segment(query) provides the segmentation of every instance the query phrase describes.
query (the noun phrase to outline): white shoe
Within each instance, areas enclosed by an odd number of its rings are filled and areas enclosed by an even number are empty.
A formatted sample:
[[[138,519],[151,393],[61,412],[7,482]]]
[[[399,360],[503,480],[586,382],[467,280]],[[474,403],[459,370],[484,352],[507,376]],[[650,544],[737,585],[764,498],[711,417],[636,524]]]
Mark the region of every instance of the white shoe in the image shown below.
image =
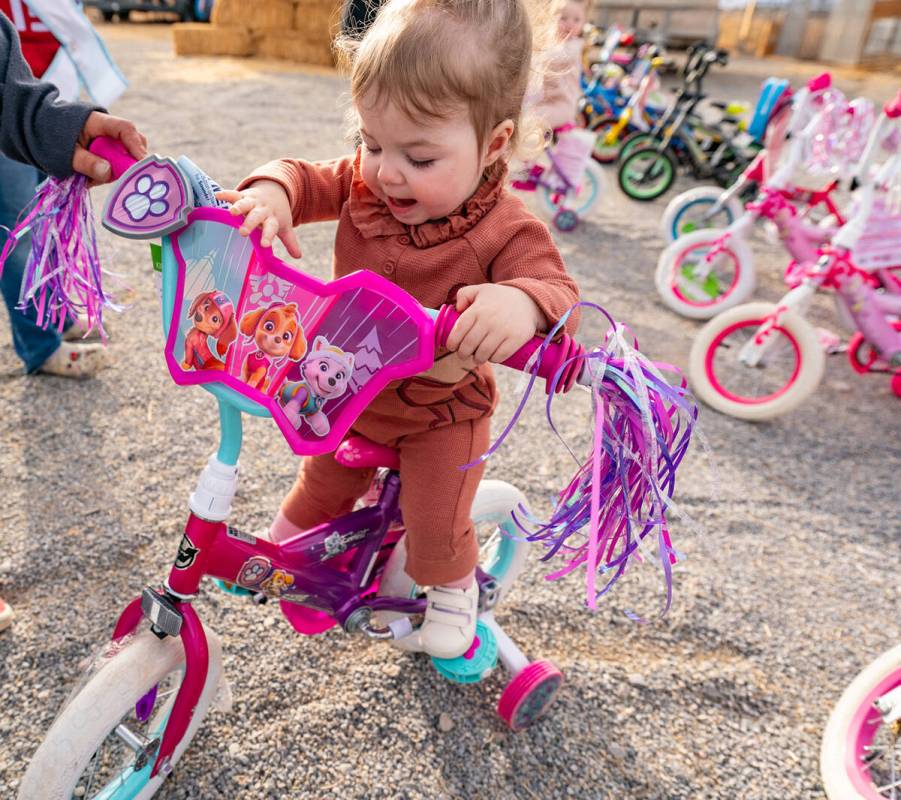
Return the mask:
[[[442,586],[432,587],[427,593],[427,606],[424,622],[420,629],[420,639],[423,650],[430,655],[437,658],[448,659],[463,655],[470,647],[475,638],[479,589],[474,577],[469,588],[453,588]]]
[[[65,377],[84,378],[93,376],[107,365],[105,349],[102,345],[94,344],[71,344],[64,341],[54,353],[38,368],[38,372]]]

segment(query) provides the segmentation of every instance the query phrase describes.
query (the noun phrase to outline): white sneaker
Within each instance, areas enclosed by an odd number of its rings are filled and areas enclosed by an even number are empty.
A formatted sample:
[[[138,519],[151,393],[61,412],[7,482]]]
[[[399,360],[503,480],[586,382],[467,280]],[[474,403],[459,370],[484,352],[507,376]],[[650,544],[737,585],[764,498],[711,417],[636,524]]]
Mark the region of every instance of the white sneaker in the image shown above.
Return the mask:
[[[105,349],[102,345],[94,344],[73,344],[63,341],[55,352],[38,368],[38,372],[65,377],[80,378],[91,377],[104,368],[107,364]]]
[[[449,659],[463,655],[471,645],[475,638],[479,589],[474,577],[472,583],[468,588],[453,588],[442,586],[432,587],[427,593],[427,606],[424,622],[420,629],[420,639],[423,650],[436,658]]]

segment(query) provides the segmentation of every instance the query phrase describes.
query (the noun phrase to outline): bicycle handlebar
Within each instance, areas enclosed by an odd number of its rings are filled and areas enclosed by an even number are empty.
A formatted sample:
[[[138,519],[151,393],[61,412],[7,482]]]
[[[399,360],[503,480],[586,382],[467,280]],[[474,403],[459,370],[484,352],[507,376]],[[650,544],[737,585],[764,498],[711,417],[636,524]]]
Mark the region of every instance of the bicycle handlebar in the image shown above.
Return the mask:
[[[584,347],[567,334],[563,333],[558,341],[548,344],[542,356],[537,375],[549,381],[562,365],[566,364],[555,388],[556,393],[567,392],[579,379],[583,370],[584,361],[578,357],[585,354]],[[435,321],[435,347],[444,347],[452,329],[461,315],[452,305],[443,305],[438,309]],[[502,362],[504,366],[523,371],[531,357],[545,343],[545,337],[535,336],[508,359]],[[550,393],[551,388],[549,383],[546,390]]]
[[[564,362],[569,362],[561,375],[555,388],[556,392],[567,392],[580,377],[584,362],[577,357],[585,353],[584,348],[565,332],[557,342],[552,343],[544,350],[537,374],[549,381]],[[114,179],[118,179],[136,162],[121,142],[105,137],[99,137],[92,142],[89,149],[95,154],[109,161]],[[435,334],[436,346],[444,347],[452,329],[460,315],[453,306],[443,305],[437,312],[435,319]],[[544,343],[544,337],[536,336],[502,364],[518,370],[523,370],[532,356]]]
[[[109,162],[112,170],[112,178],[117,181],[136,161],[126,148],[122,142],[105,136],[101,136],[93,140],[88,148],[91,152]]]

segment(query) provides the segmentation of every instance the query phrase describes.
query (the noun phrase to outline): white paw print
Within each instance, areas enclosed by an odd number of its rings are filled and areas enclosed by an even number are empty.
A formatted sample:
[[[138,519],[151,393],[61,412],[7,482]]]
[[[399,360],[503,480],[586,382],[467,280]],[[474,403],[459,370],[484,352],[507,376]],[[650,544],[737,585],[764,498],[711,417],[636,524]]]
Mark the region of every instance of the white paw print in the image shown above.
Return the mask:
[[[133,221],[139,222],[149,215],[156,216],[162,216],[169,210],[169,203],[163,198],[169,193],[169,185],[164,181],[154,181],[149,175],[144,175],[137,181],[135,191],[126,196],[124,203],[125,209]]]

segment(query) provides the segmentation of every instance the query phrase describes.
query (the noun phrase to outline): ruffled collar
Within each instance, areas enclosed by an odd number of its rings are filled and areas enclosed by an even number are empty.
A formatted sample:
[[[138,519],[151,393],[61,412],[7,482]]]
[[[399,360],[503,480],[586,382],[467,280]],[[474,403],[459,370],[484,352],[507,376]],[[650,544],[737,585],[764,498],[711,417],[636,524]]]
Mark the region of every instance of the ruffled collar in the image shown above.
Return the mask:
[[[507,170],[506,163],[496,162],[474,194],[446,217],[414,225],[404,224],[395,218],[386,204],[375,195],[363,181],[360,166],[360,151],[358,150],[354,163],[351,189],[349,199],[349,213],[352,221],[365,238],[371,238],[407,234],[418,248],[426,248],[457,238],[471,229],[493,208],[503,191]]]

